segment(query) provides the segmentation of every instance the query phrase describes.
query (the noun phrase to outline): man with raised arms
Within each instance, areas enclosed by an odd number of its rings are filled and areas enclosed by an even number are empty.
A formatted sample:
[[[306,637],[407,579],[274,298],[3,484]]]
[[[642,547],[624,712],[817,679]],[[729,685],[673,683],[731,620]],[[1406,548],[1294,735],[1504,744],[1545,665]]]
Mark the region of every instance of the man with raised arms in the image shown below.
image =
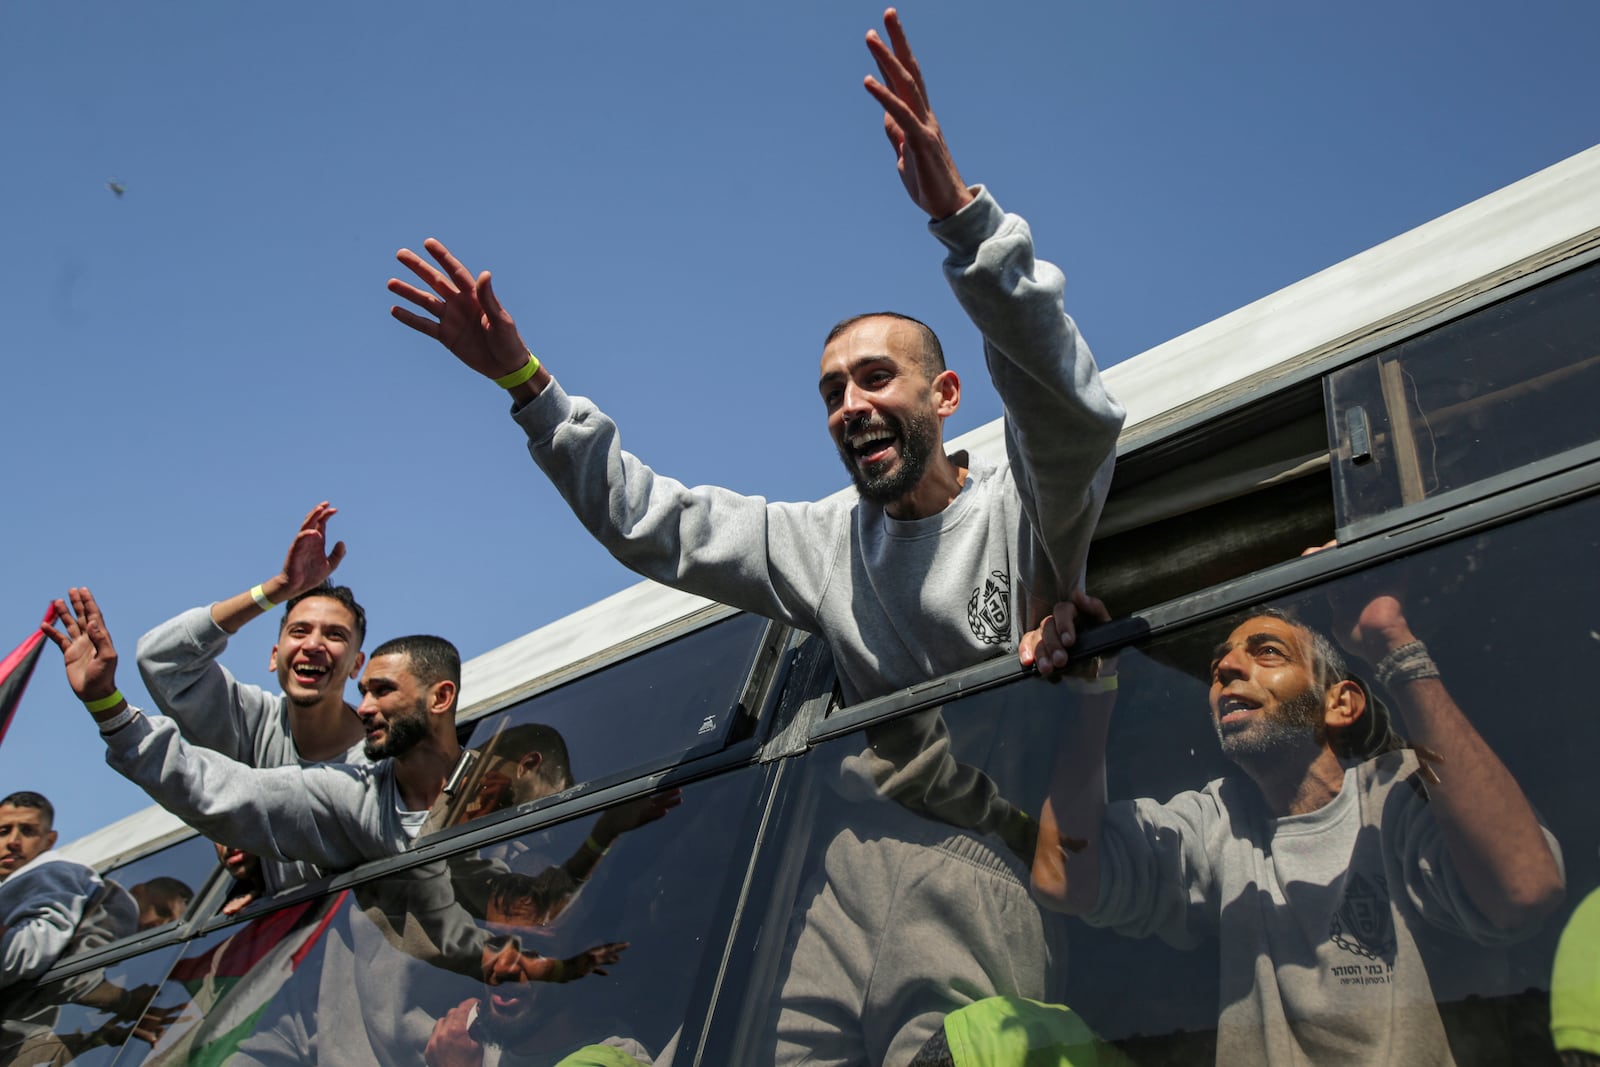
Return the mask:
[[[253,588],[206,607],[193,608],[146,633],[137,644],[137,663],[147,688],[158,708],[175,722],[185,739],[252,767],[274,767],[331,761],[365,763],[363,723],[344,697],[345,683],[358,677],[364,658],[365,614],[347,587],[326,584],[346,553],[343,541],[326,548],[326,526],[337,510],[324,501],[309,511],[291,544],[281,570]],[[275,695],[239,680],[218,662],[232,634],[281,603],[285,608],[268,667],[278,675],[281,692]],[[316,878],[318,873],[306,863],[269,860],[260,868],[265,890],[270,893]]]
[[[60,625],[42,629],[62,651],[68,682],[99,724],[111,766],[146,791],[158,803],[207,836],[272,860],[301,860],[333,872],[401,852],[410,846],[462,755],[454,726],[461,662],[454,646],[438,637],[419,635],[389,640],[375,649],[360,682],[363,699],[356,711],[365,733],[365,765],[328,763],[257,768],[185,741],[170,717],[146,717],[123,698],[115,683],[117,654],[91,591],[78,587],[69,591],[70,604],[57,600]]]
[[[1242,772],[1161,802],[1144,798],[1107,804],[1103,756],[1115,688],[1092,688],[1062,746],[1041,821],[1033,884],[1046,905],[1135,937],[1156,936],[1181,949],[1217,934],[1221,954],[1217,1062],[1231,1064],[1453,1063],[1420,945],[1439,930],[1480,945],[1501,945],[1530,935],[1565,893],[1561,854],[1513,777],[1457,706],[1428,650],[1413,633],[1398,598],[1383,593],[1337,626],[1343,642],[1362,656],[1399,707],[1413,744],[1406,749],[1332,640],[1278,610],[1256,610],[1229,628],[1211,662],[1209,703],[1222,751]],[[1048,655],[1055,640],[1046,621],[1040,651]]]
[[[1106,394],[1090,353],[1064,309],[1062,272],[1036,257],[1024,220],[1004,213],[985,188],[964,183],[945,144],[899,19],[891,9],[884,18],[893,49],[873,32],[867,41],[884,79],[867,78],[866,89],[881,104],[904,186],[948,251],[943,269],[956,295],[983,335],[987,366],[1005,406],[1008,467],[945,452],[942,424],[960,405],[961,385],[930,329],[892,312],[851,317],[833,329],[823,350],[818,384],[830,434],[861,499],[778,504],[713,487],[690,488],[656,473],[620,447],[617,426],[586,399],[569,395],[531,354],[484,272],[476,277],[436,239],[424,243],[439,269],[408,249],[397,255],[424,287],[391,278],[389,290],[417,308],[393,307],[396,319],[441,343],[466,365],[507,388],[529,449],[584,524],[621,562],[647,577],[818,633],[831,648],[847,702],[855,703],[1013,650],[1033,605],[1065,601],[1079,583],[1089,542],[1109,484],[1122,411]]]

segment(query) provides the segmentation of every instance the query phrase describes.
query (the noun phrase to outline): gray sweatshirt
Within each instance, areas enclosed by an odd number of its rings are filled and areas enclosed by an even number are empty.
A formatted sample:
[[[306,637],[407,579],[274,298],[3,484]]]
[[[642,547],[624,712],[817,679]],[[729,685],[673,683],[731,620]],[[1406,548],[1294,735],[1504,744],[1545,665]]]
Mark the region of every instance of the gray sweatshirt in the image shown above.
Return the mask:
[[[227,646],[229,635],[214,620],[208,607],[196,607],[152,629],[139,640],[136,655],[140,673],[158,708],[175,722],[186,740],[255,769],[311,764],[301,758],[290,733],[287,697],[238,680],[218,661]],[[310,863],[263,858],[262,868],[268,892],[274,893],[322,876]],[[369,763],[359,742],[337,761],[365,766]],[[224,840],[230,846],[246,848],[240,841]]]
[[[97,872],[52,850],[40,854],[0,882],[0,927],[4,932],[0,940],[0,989],[19,981],[30,981],[45,973],[67,949],[91,899],[101,892],[104,884]]]
[[[303,860],[329,871],[343,870],[408,849],[412,839],[401,818],[400,799],[390,760],[363,765],[333,763],[259,768],[245,765],[218,752],[185,742],[171,718],[141,715],[106,738],[108,764],[139,787],[170,812],[205,835],[272,860]]]
[[[1339,796],[1316,812],[1273,819],[1247,779],[1221,779],[1162,804],[1146,799],[1111,804],[1104,819],[1100,901],[1084,921],[1135,937],[1157,936],[1179,948],[1192,948],[1210,933],[1219,937],[1221,990],[1217,1063],[1233,1064],[1453,1063],[1419,942],[1429,940],[1429,928],[1485,945],[1504,944],[1532,934],[1533,930],[1500,931],[1471,904],[1426,797],[1413,752],[1405,749],[1347,769]]]
[[[714,487],[689,487],[654,472],[621,447],[617,426],[586,399],[568,396],[556,382],[512,414],[527,434],[530,452],[587,528],[620,562],[646,577],[820,634],[831,648],[849,704],[960,669],[1015,649],[1030,594],[1049,604],[1063,598],[1080,581],[1087,549],[1110,482],[1122,410],[1104,391],[1092,356],[1063,307],[1064,277],[1052,264],[1035,259],[1029,227],[977,186],[977,200],[930,229],[949,249],[944,271],[960,302],[984,336],[988,368],[1006,408],[1007,467],[975,462],[960,494],[943,512],[920,520],[898,521],[865,499],[780,504]]]

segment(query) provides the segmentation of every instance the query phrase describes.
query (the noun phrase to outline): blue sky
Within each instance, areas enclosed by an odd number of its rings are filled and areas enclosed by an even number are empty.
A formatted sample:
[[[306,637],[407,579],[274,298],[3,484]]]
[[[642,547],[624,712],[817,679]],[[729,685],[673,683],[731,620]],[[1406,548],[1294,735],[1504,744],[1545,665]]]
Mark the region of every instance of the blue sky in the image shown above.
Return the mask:
[[[323,498],[342,508],[332,527],[351,547],[340,573],[369,608],[373,639],[432,630],[475,655],[634,581],[591,542],[527,458],[499,392],[387,317],[394,250],[436,235],[495,281],[525,336],[569,390],[594,397],[621,424],[626,444],[663,473],[776,498],[815,498],[843,485],[814,386],[821,337],[838,317],[888,306],[933,324],[968,387],[952,433],[998,416],[973,334],[939,277],[939,249],[898,183],[876,109],[859,84],[872,67],[860,39],[882,10],[870,4],[534,3],[310,5],[45,3],[0,4],[0,88],[8,102],[0,186],[10,253],[0,259],[5,386],[0,391],[0,442],[9,476],[0,567],[0,645],[9,650],[70,583],[93,586],[126,659],[122,688],[145,700],[131,661],[136,636],[163,618],[270,577],[304,511]],[[1032,223],[1040,253],[1067,271],[1069,309],[1108,366],[1595,143],[1593,41],[1600,37],[1600,8],[1590,3],[1000,3],[901,8],[958,165]],[[0,792],[33,787],[53,797],[67,839],[146,803],[103,765],[99,740],[48,650],[0,755]],[[237,637],[225,662],[264,685],[273,628],[260,622]]]

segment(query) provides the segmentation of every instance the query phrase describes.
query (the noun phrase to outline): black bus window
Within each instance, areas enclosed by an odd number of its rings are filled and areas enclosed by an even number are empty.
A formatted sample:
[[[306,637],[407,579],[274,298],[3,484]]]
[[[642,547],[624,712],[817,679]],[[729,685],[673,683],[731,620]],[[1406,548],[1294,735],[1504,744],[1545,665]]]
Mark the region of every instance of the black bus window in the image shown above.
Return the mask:
[[[1592,264],[1461,317],[1331,374],[1327,379],[1330,435],[1335,444],[1335,487],[1340,531],[1361,531],[1380,515],[1596,442],[1600,435],[1600,267]]]

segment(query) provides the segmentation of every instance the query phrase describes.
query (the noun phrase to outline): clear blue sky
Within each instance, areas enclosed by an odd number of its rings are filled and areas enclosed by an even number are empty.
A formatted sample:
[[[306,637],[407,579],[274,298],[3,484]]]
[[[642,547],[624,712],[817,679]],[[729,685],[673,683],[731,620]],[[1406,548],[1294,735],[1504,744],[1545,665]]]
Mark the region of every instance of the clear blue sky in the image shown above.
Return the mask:
[[[888,306],[928,320],[968,385],[955,433],[999,415],[969,328],[939,276],[940,251],[897,181],[877,110],[859,84],[871,67],[861,38],[882,10],[869,3],[161,5],[17,1],[0,5],[0,89],[8,102],[0,183],[8,248],[0,263],[4,382],[0,434],[7,477],[0,572],[0,645],[9,650],[70,583],[94,587],[125,658],[122,688],[145,702],[131,659],[136,636],[159,620],[271,576],[302,513],[325,497],[343,509],[331,528],[351,546],[340,573],[369,607],[373,638],[433,630],[475,655],[632,583],[587,537],[526,457],[499,392],[387,316],[394,250],[439,235],[476,269],[489,268],[525,335],[569,390],[592,396],[622,425],[626,444],[664,473],[777,498],[815,498],[843,485],[814,386],[821,335],[842,315]],[[1594,144],[1600,6],[1589,3],[1000,3],[906,5],[902,11],[959,167],[1032,222],[1040,252],[1067,271],[1070,308],[1107,366]],[[0,792],[32,787],[53,796],[65,840],[144,805],[144,797],[105,768],[98,738],[48,650],[0,754]],[[225,662],[263,684],[273,627],[258,622],[238,637]]]

